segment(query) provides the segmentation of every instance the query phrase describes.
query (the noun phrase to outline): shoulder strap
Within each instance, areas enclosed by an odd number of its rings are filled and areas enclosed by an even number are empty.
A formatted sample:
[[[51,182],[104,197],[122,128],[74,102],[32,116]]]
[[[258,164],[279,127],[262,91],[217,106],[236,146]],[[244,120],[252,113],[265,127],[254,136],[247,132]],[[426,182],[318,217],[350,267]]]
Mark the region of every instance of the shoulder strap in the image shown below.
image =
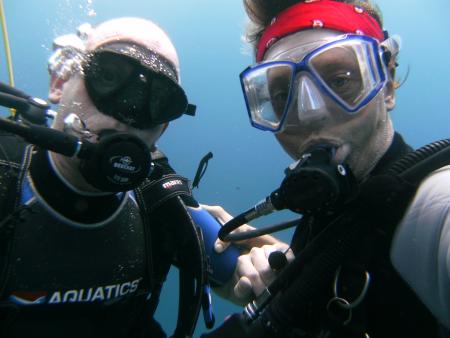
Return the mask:
[[[155,169],[152,175],[141,184],[135,191],[145,224],[146,248],[148,260],[148,277],[152,282],[152,294],[147,303],[144,316],[151,316],[156,309],[159,299],[159,295],[164,281],[172,263],[175,259],[179,269],[180,289],[178,315],[178,322],[173,337],[179,338],[191,336],[194,330],[201,306],[202,295],[201,291],[206,281],[207,263],[201,231],[193,221],[187,209],[184,198],[193,199],[188,179],[175,173],[168,163],[167,159],[160,151],[157,159],[152,152],[152,158],[155,163]],[[151,237],[161,235],[170,237],[172,243],[164,243],[163,247],[170,247],[159,253],[158,262],[154,259],[157,250],[152,245],[161,249],[157,244],[158,239]],[[190,251],[189,255],[183,254]]]
[[[5,174],[4,178],[6,182],[7,189],[0,200],[0,203],[3,207],[0,222],[0,299],[2,296],[9,277],[10,269],[10,257],[16,222],[20,215],[26,208],[26,206],[20,206],[21,188],[23,180],[28,170],[30,164],[33,145],[27,145],[19,140],[16,144],[16,148],[14,154],[10,157],[7,150],[2,146],[2,155],[6,158],[6,162],[1,163],[5,166]],[[21,154],[21,162],[12,162],[11,159]]]
[[[147,272],[149,280],[153,290],[153,300],[158,295],[161,290],[163,282],[170,268],[170,264],[165,264],[168,265],[156,273],[154,262],[154,250],[152,249],[153,237],[153,230],[155,219],[150,219],[154,211],[166,201],[174,197],[182,195],[191,195],[187,179],[176,174],[169,164],[166,156],[159,149],[153,148],[151,154],[154,165],[154,169],[152,173],[139,187],[134,190],[144,224],[145,245],[147,260]],[[152,307],[156,310],[156,303]]]
[[[27,143],[20,137],[7,133],[0,133],[0,171],[1,175],[0,194],[0,222],[17,206],[18,200],[17,192],[19,187],[17,183],[24,174],[24,164],[26,167],[26,158],[30,156],[31,151],[26,151]]]
[[[169,174],[164,176],[157,180],[146,180],[143,184],[139,189],[146,195],[145,202],[147,210],[150,213],[156,208],[166,201],[177,196],[185,195],[190,197],[192,194],[188,179],[182,176],[175,174]]]
[[[154,165],[154,169],[151,175],[136,189],[139,194],[145,194],[144,206],[148,214],[152,212],[156,208],[169,199],[179,196],[192,196],[192,192],[187,178],[177,174],[169,164],[168,159],[163,152],[155,148],[152,151],[151,155]]]
[[[156,271],[154,259],[153,237],[152,230],[153,224],[151,224],[150,215],[152,209],[153,211],[156,203],[158,203],[159,199],[152,196],[152,192],[148,193],[148,187],[153,185],[154,179],[162,176],[166,173],[172,173],[173,169],[169,166],[167,157],[159,150],[155,147],[153,147],[151,155],[154,165],[154,169],[150,177],[148,178],[137,188],[134,191],[139,208],[141,217],[144,225],[143,229],[144,233],[146,258],[146,273],[148,282],[152,290],[152,295],[147,305],[146,312],[149,316],[153,315],[156,309],[163,283],[167,275],[170,268],[170,263],[164,263],[159,260],[160,265],[164,265],[162,269]]]

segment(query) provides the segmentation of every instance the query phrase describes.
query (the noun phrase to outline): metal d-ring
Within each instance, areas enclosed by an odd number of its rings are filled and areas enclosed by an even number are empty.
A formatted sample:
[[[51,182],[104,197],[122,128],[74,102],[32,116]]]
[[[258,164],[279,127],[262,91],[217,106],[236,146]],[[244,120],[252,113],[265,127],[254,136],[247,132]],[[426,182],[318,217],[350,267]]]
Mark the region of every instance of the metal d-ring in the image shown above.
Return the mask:
[[[339,300],[338,305],[344,309],[350,310],[354,308],[360,304],[363,300],[367,293],[370,282],[370,276],[369,272],[365,271],[365,280],[364,285],[360,294],[353,302],[350,302],[341,297],[338,296],[338,282],[342,266],[339,266],[337,270],[336,270],[334,282],[333,286],[334,296],[335,296],[330,302],[334,299],[344,300],[345,302],[340,301]]]
[[[352,316],[352,308],[350,303],[345,299],[338,297],[333,297],[327,304],[326,308],[328,313],[331,314],[330,308],[333,303],[336,302],[338,306],[342,308],[343,309],[348,311],[348,313],[347,317],[342,323],[343,327],[344,326],[351,322]]]

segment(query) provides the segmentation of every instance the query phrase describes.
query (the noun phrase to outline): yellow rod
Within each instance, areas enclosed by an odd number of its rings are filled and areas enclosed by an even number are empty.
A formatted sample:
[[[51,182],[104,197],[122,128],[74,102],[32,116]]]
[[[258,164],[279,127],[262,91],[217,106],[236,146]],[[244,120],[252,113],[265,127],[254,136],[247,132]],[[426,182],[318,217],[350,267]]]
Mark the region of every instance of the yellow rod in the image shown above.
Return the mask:
[[[5,49],[6,58],[8,69],[9,78],[9,82],[11,86],[14,86],[14,81],[13,70],[11,54],[6,22],[5,13],[4,11],[3,0],[0,0],[0,16],[2,27],[3,37]]]

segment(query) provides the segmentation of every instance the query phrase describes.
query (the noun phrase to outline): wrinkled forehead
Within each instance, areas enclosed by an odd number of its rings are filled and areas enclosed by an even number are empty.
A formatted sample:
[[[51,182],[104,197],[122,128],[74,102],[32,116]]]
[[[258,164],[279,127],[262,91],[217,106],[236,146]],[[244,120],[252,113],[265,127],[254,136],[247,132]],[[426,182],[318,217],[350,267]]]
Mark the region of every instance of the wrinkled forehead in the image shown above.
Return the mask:
[[[298,62],[304,58],[307,54],[325,44],[332,41],[346,33],[324,29],[313,29],[311,30],[305,30],[294,33],[282,38],[272,45],[265,54],[264,61],[270,61],[281,60]]]

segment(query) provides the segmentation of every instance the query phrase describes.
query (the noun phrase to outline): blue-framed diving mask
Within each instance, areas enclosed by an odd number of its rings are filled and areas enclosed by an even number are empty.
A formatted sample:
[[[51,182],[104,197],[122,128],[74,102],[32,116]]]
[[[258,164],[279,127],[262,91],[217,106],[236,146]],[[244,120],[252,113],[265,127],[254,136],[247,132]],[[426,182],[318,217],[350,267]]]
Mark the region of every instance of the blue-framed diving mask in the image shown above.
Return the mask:
[[[239,75],[250,119],[253,126],[259,129],[275,132],[282,131],[289,112],[296,108],[299,124],[303,119],[310,118],[337,109],[347,114],[356,114],[364,107],[380,92],[387,82],[388,77],[386,61],[383,54],[389,49],[398,49],[390,54],[398,53],[399,42],[391,41],[381,44],[373,38],[367,36],[346,34],[334,38],[330,41],[322,41],[299,60],[284,60],[269,61],[247,68]]]

